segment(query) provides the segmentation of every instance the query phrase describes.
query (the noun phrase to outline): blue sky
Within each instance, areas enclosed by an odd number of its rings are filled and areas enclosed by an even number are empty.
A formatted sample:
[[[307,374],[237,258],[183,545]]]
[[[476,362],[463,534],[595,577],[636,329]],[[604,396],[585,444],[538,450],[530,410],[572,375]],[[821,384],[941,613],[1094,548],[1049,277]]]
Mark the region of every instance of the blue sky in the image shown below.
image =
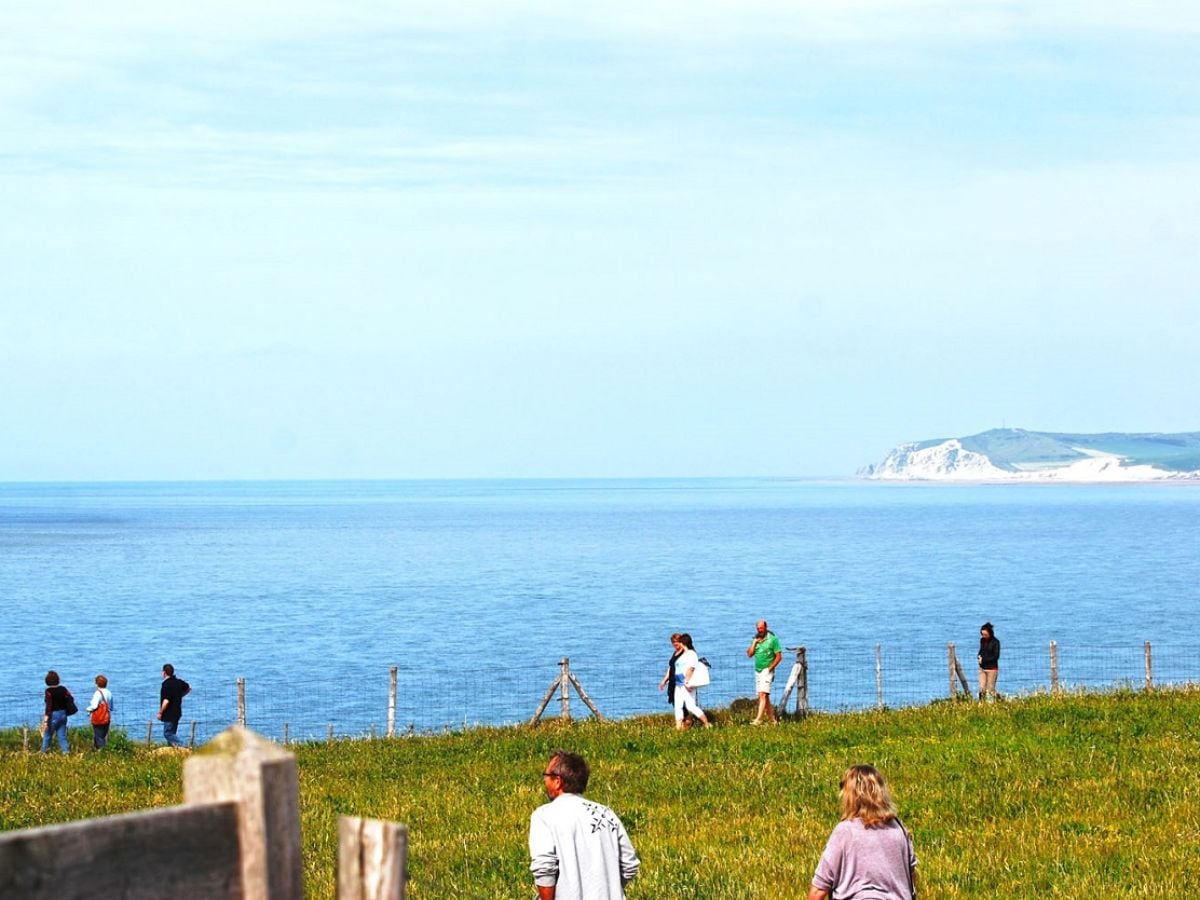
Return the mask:
[[[0,360],[1,480],[850,474],[900,442],[1009,426],[1068,431],[1200,430],[1196,392],[1200,329],[1200,6],[1184,4],[909,2],[594,3],[332,4],[215,2],[183,12],[150,2],[0,11]]]

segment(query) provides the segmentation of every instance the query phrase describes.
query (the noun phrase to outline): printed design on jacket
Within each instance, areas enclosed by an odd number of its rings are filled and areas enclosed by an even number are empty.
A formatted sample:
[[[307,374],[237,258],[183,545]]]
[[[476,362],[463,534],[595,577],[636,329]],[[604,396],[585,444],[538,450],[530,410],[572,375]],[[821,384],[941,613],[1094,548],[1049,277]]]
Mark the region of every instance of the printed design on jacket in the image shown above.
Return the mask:
[[[592,833],[603,831],[618,832],[620,828],[619,822],[613,814],[606,807],[584,800],[584,806],[591,819],[591,829]]]

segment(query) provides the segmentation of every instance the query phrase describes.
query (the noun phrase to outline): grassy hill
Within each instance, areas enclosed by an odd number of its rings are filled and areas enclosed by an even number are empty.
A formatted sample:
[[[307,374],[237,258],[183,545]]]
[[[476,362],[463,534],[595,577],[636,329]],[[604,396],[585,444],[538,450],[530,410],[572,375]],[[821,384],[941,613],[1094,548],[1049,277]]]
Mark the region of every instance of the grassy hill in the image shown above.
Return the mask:
[[[614,807],[624,819],[643,861],[643,874],[631,889],[630,898],[758,898],[802,896],[837,815],[837,781],[848,764],[870,761],[889,777],[906,825],[914,832],[923,898],[1058,896],[1183,897],[1200,895],[1200,738],[1200,690],[1029,698],[981,706],[963,702],[861,714],[825,715],[754,730],[736,713],[717,713],[718,729],[676,734],[664,717],[528,729],[481,730],[445,736],[298,746],[307,886],[312,897],[333,897],[337,815],[351,813],[397,820],[410,825],[411,897],[528,898],[532,893],[525,843],[529,813],[543,800],[541,770],[553,747],[582,751],[594,769],[589,795]],[[174,803],[181,799],[181,758],[119,742],[111,753],[40,757],[15,751],[17,736],[0,735],[0,829],[10,829]],[[73,732],[82,747],[86,729]]]
[[[997,467],[1010,470],[1034,468],[1050,465],[1064,465],[1086,457],[1077,447],[1126,458],[1130,465],[1146,464],[1170,471],[1194,471],[1200,469],[1200,432],[1169,434],[1104,433],[1100,434],[1045,433],[1015,429],[996,429],[959,439],[965,449],[987,455]]]

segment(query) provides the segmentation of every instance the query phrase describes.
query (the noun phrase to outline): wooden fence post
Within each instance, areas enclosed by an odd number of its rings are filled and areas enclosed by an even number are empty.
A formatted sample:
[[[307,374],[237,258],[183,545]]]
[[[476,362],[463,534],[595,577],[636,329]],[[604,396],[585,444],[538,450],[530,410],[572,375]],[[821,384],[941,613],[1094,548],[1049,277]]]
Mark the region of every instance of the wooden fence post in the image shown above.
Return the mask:
[[[1153,686],[1152,657],[1152,650],[1150,641],[1144,641],[1144,648],[1145,689],[1147,691],[1152,690]]]
[[[22,726],[22,748],[23,752],[28,752],[28,747],[29,731],[28,726]]]
[[[561,716],[564,721],[571,721],[569,685],[570,685],[570,674],[569,659],[565,657],[560,660],[561,673],[559,679],[561,690],[560,698]]]
[[[876,648],[876,677],[877,699],[877,708],[884,709],[883,671],[882,670],[882,647],[881,643],[877,643]]]
[[[218,736],[207,745],[204,752],[190,756],[184,763],[184,796],[186,805],[236,801],[239,821],[238,835],[241,861],[242,897],[246,900],[303,900],[303,871],[301,853],[298,777],[295,757],[290,752],[242,727],[236,726]]]
[[[197,721],[193,720],[190,726],[189,749],[194,749],[196,742]]]
[[[604,717],[591,699],[587,694],[576,676],[572,673],[567,673],[570,681],[576,690],[580,698],[593,714],[598,721],[603,721]]]
[[[346,816],[339,818],[338,839],[337,900],[404,900],[406,893],[407,867],[407,828],[397,823]]]
[[[948,642],[947,647],[947,653],[949,676],[949,697],[954,700],[958,694],[955,669],[956,655],[955,642]]]
[[[237,725],[246,728],[245,682],[244,676],[237,678]]]
[[[798,647],[796,664],[798,668],[797,679],[797,690],[796,713],[803,717],[809,714],[808,668],[805,646]]]
[[[146,742],[147,746],[152,745],[153,741],[153,727],[154,723],[152,719],[147,722]]]
[[[393,665],[390,670],[389,697],[387,715],[387,736],[390,738],[395,736],[396,709],[397,703],[398,673],[398,667]]]
[[[330,724],[327,731],[327,743],[332,744],[334,741],[334,725]]]
[[[806,648],[802,646],[786,648],[795,651],[796,657],[788,677],[779,707],[785,713],[792,691],[796,690],[796,699],[795,710],[797,716],[802,717],[808,715],[808,694]]]
[[[1058,654],[1056,641],[1051,640],[1049,645],[1050,651],[1050,667],[1051,693],[1057,693],[1059,689]]]
[[[289,742],[290,733],[289,728],[289,723],[285,722],[283,724],[283,746],[288,746]]]

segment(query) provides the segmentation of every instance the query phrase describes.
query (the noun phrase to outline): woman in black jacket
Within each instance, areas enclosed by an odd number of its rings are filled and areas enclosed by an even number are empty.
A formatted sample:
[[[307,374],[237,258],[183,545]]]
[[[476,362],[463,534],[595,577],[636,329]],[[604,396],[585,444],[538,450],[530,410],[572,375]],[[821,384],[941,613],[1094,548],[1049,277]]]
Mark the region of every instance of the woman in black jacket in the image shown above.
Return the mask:
[[[998,674],[998,663],[1000,655],[1000,641],[995,637],[992,623],[988,622],[981,626],[981,636],[978,656],[979,672],[979,701],[985,700],[985,695],[990,694],[993,699],[997,699],[996,685]]]
[[[45,677],[46,689],[44,693],[44,715],[45,727],[41,752],[48,753],[52,737],[57,737],[62,753],[68,754],[67,730],[68,708],[73,702],[70,692],[66,687],[60,684],[60,677],[56,671],[50,670]]]

